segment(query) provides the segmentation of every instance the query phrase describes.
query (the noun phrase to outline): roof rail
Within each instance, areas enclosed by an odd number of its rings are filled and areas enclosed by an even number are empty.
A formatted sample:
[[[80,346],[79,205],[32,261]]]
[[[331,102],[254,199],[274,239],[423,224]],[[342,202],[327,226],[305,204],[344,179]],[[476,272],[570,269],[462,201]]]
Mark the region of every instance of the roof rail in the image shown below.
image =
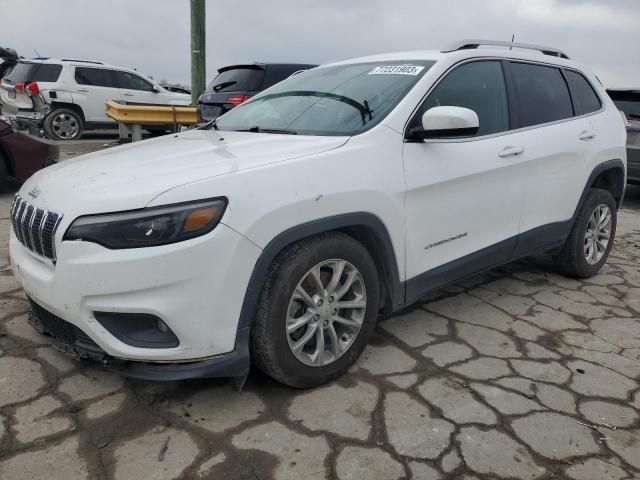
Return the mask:
[[[443,53],[448,53],[461,50],[472,49],[476,49],[481,46],[496,46],[534,50],[538,51],[546,55],[567,59],[569,59],[568,55],[562,51],[558,49],[542,46],[529,44],[517,43],[505,41],[480,40],[474,39],[466,39],[457,42],[451,45],[447,48],[441,51]]]
[[[60,60],[62,61],[73,62],[83,63],[98,64],[102,65],[104,64],[103,62],[87,60],[74,59],[70,59],[64,58]]]

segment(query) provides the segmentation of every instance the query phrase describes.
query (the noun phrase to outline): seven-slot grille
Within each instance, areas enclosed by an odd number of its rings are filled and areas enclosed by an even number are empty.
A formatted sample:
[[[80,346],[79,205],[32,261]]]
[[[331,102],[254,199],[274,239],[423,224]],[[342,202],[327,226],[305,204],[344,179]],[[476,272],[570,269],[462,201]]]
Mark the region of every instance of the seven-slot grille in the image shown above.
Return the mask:
[[[30,250],[38,254],[51,259],[55,262],[55,245],[54,238],[55,232],[62,218],[61,214],[51,212],[41,208],[35,207],[18,195],[16,195],[13,200],[11,207],[11,216],[12,226],[15,234],[20,243]]]

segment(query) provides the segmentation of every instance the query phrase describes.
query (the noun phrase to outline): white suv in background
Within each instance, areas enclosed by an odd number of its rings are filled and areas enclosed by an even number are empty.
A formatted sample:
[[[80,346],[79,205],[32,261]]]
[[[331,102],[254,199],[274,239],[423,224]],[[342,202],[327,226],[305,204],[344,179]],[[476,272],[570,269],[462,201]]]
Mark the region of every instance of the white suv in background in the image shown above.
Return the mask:
[[[0,103],[3,107],[3,113],[16,115],[19,120],[26,121],[44,129],[47,136],[55,140],[68,140],[80,138],[85,129],[113,126],[115,122],[105,114],[107,100],[125,101],[130,103],[176,105],[184,106],[191,104],[191,97],[186,94],[171,92],[149,78],[133,70],[94,62],[64,59],[35,59],[19,61],[0,82]]]
[[[540,251],[552,254],[559,269],[574,278],[594,276],[605,263],[615,236],[617,211],[624,194],[626,169],[625,130],[622,117],[594,75],[555,49],[497,42],[464,41],[447,50],[386,54],[334,63],[297,74],[266,90],[201,129],[98,152],[42,170],[29,179],[15,197],[11,210],[10,256],[13,267],[32,304],[34,325],[74,355],[93,358],[129,376],[153,379],[246,375],[251,362],[274,378],[293,387],[309,387],[334,379],[355,362],[368,342],[379,313],[401,310],[428,292],[473,274]]]

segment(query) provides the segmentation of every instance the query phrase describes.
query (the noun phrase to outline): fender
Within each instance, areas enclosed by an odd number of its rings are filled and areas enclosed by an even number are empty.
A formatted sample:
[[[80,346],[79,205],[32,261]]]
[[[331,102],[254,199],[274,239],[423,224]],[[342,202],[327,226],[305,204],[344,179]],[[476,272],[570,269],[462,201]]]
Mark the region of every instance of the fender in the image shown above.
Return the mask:
[[[621,193],[617,208],[621,207],[626,189],[626,171],[624,162],[620,159],[613,159],[604,162],[596,166],[591,173],[586,183],[571,220],[571,226],[574,223],[590,189],[597,176],[604,172],[604,171],[617,169],[623,173],[623,183],[621,187]]]
[[[387,289],[388,298],[393,305],[403,304],[404,298],[404,288],[400,281],[396,259],[391,239],[384,223],[376,216],[367,212],[354,212],[315,220],[293,227],[279,234],[268,243],[257,261],[246,290],[238,325],[238,330],[251,326],[259,296],[269,271],[270,266],[277,255],[287,246],[295,242],[311,236],[327,232],[357,227],[365,227],[374,234],[378,252],[382,261],[383,276],[381,280]]]

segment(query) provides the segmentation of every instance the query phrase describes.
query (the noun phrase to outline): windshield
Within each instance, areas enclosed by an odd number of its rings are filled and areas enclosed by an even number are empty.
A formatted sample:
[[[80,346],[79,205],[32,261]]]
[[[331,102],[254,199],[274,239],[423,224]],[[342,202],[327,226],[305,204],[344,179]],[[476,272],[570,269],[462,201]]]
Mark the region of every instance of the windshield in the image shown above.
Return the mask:
[[[218,119],[217,125],[220,130],[234,130],[273,133],[287,133],[311,135],[341,135],[350,136],[363,132],[378,123],[390,112],[434,62],[416,61],[353,64],[319,68],[303,72],[287,79],[232,110]]]

